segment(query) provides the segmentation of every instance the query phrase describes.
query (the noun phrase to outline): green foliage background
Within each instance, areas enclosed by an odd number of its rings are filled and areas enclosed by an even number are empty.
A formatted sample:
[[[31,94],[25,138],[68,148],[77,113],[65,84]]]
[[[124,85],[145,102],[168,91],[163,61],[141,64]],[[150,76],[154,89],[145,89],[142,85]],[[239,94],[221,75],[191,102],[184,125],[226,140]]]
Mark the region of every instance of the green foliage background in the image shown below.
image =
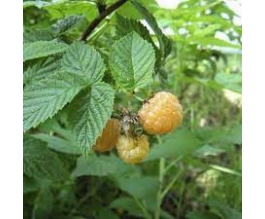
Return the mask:
[[[23,1],[24,19],[24,50],[23,54],[24,74],[23,114],[24,140],[23,184],[24,188],[24,218],[85,219],[91,218],[104,219],[129,218],[204,219],[241,219],[241,147],[241,93],[242,89],[241,62],[241,42],[242,28],[233,22],[237,16],[223,0],[182,0],[175,9],[164,9],[153,0],[144,1],[136,0],[128,1],[112,13],[99,24],[88,37],[86,43],[79,40],[86,27],[99,15],[97,4],[111,6],[116,0],[60,0],[58,1]],[[184,109],[184,123],[172,133],[161,136],[149,136],[151,147],[149,155],[141,164],[133,165],[125,164],[117,155],[116,151],[98,154],[91,150],[111,115],[117,113],[118,108],[131,106],[135,113],[140,108],[144,99],[161,90],[170,91],[178,97]],[[227,41],[216,37],[221,34],[226,34]]]

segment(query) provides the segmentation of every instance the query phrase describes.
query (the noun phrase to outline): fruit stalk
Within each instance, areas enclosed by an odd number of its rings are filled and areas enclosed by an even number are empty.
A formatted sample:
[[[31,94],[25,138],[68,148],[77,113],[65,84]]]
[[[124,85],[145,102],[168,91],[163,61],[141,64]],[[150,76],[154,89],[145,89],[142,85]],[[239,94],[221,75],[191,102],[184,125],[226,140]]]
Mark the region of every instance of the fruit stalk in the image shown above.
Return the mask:
[[[165,168],[165,158],[160,158],[159,163],[159,189],[157,194],[156,207],[155,215],[155,219],[159,219],[160,217],[160,208],[162,200],[162,196],[161,195],[163,187]]]

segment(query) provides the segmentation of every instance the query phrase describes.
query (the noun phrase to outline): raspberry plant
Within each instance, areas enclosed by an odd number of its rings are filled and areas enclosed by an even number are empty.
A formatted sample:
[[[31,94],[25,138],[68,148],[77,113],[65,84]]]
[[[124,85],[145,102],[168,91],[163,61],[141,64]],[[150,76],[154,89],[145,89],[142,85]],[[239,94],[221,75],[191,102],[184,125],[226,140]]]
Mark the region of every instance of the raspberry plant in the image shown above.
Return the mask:
[[[239,219],[241,215],[240,185],[241,112],[240,105],[228,102],[223,94],[223,90],[241,93],[241,78],[239,62],[241,47],[241,27],[232,22],[236,15],[223,1],[186,0],[180,3],[177,8],[171,10],[160,7],[155,0],[58,0],[23,1],[24,19],[23,48],[24,79],[23,106],[24,160],[23,164],[24,176],[24,218],[60,218],[73,219],[95,218],[104,219],[108,218],[191,219],[197,218],[208,219]],[[230,40],[223,40],[216,37],[217,32],[224,32]],[[214,180],[207,184],[204,179],[206,175]]]

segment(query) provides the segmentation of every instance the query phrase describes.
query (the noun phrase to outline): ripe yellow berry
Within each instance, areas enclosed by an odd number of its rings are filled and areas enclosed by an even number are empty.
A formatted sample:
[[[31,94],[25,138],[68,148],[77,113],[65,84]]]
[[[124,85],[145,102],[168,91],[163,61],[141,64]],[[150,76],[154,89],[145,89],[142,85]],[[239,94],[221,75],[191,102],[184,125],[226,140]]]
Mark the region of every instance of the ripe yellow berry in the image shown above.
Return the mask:
[[[102,136],[99,136],[93,149],[100,152],[111,151],[116,144],[120,135],[120,124],[119,120],[115,119],[109,119],[107,123],[101,135]]]
[[[123,135],[119,137],[116,148],[117,148],[118,154],[120,157],[124,162],[133,164],[141,162],[148,154],[149,150],[149,142],[147,136],[143,135],[140,136],[135,138],[127,137],[124,135]]]
[[[144,103],[142,107],[138,113],[140,120],[141,125],[142,125],[144,130],[150,134],[163,134],[168,133],[172,131],[179,126],[182,121],[183,117],[182,107],[179,102],[176,96],[168,92],[163,91],[155,94],[153,98],[149,99],[146,103]]]

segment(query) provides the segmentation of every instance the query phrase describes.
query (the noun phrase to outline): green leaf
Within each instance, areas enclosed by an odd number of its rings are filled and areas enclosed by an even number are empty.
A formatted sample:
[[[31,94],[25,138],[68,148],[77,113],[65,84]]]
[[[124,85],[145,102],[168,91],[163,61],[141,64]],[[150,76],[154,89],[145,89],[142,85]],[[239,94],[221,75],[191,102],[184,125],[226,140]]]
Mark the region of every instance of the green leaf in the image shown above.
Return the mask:
[[[68,72],[71,72],[86,78],[87,82],[94,83],[102,79],[105,71],[105,66],[103,60],[100,55],[94,48],[84,44],[80,42],[74,42],[69,48],[64,55],[62,61],[62,68]]]
[[[130,214],[138,216],[142,216],[142,212],[138,205],[136,203],[134,199],[129,197],[121,197],[117,199],[116,199],[110,203],[109,208],[114,208],[121,209],[126,211]]]
[[[24,84],[28,85],[46,78],[47,77],[49,77],[59,70],[61,66],[61,60],[60,60],[57,58],[53,57],[49,57],[49,58],[43,61],[38,62],[35,64],[27,68],[23,75],[23,80]]]
[[[102,207],[98,212],[98,214],[97,219],[107,219],[105,218],[110,219],[119,219],[119,217],[113,212],[109,209],[105,208]]]
[[[85,18],[82,14],[81,16],[75,15],[71,15],[63,19],[57,21],[51,28],[53,32],[54,32],[56,36],[60,35],[70,30],[80,23],[80,22],[84,20]]]
[[[232,20],[233,17],[236,16],[235,11],[233,9],[229,7],[227,3],[223,1],[218,1],[221,3],[217,5],[216,4],[215,10],[217,14],[225,13],[226,14],[229,16],[229,20]]]
[[[56,154],[48,149],[43,142],[33,138],[29,136],[25,136],[24,138],[23,145],[23,172],[30,177],[41,179],[57,180],[61,180],[65,179],[67,173],[63,166],[62,162],[61,162]]]
[[[152,29],[154,31],[159,42],[160,52],[161,53],[160,56],[162,60],[162,61],[170,54],[172,45],[171,40],[163,34],[162,30],[160,29],[154,16],[141,4],[137,1],[133,0],[132,3],[136,9],[140,12],[147,22]]]
[[[124,36],[129,33],[134,31],[135,32],[141,36],[144,39],[153,44],[153,42],[150,36],[148,29],[140,22],[136,20],[125,18],[122,16],[118,14],[116,16],[117,23],[117,27],[116,27],[118,35],[123,36]]]
[[[34,179],[27,176],[28,175],[23,175],[23,194],[27,193],[32,192],[38,191],[40,187],[39,183]]]
[[[240,28],[234,24],[234,23],[213,14],[214,15],[205,15],[201,14],[201,15],[197,17],[197,16],[192,18],[193,21],[199,23],[207,23],[213,25],[218,24],[216,25],[220,25],[222,28],[223,29],[234,28],[232,29]]]
[[[23,61],[44,57],[61,53],[65,51],[67,49],[68,45],[63,43],[60,43],[52,41],[37,41],[35,42],[29,43],[25,43],[23,46]]]
[[[123,16],[129,18],[137,19],[141,19],[142,18],[141,14],[133,5],[131,1],[127,1],[122,7],[118,8],[117,12]],[[155,12],[159,7],[156,1],[157,0],[141,0],[141,4],[149,8],[151,12]],[[108,3],[112,2],[113,3],[117,1],[118,0],[107,0]]]
[[[161,55],[158,48],[157,47],[154,43],[147,28],[140,22],[136,20],[126,18],[118,14],[117,15],[117,28],[116,26],[117,31],[117,35],[122,36],[134,31],[135,32],[141,36],[144,39],[151,43],[155,51],[156,58],[156,62],[155,66],[158,66],[159,68],[160,63]],[[171,49],[170,45],[166,45],[166,48],[170,50]]]
[[[158,159],[162,157],[168,158],[169,157],[177,157],[190,154],[191,153],[198,149],[202,142],[197,138],[195,134],[190,131],[186,130],[178,130],[174,132],[165,136],[163,136],[161,140],[162,142],[161,144],[157,144],[152,147],[148,156],[144,161],[148,161]]]
[[[242,125],[240,124],[236,124],[238,125],[228,126],[224,128],[216,127],[206,128],[208,127],[201,128],[196,130],[196,134],[198,138],[199,138],[204,142],[211,145],[217,145],[222,146],[222,149],[226,149],[225,145],[228,145],[231,149],[231,145],[238,144],[242,144]]]
[[[163,34],[161,38],[162,43],[163,41],[164,48],[164,52],[162,56],[163,58],[164,56],[164,60],[171,52],[172,48],[172,40],[165,35]]]
[[[38,8],[42,8],[44,6],[49,4],[49,2],[41,1],[27,1],[23,2],[23,9],[27,8],[28,7],[34,6]]]
[[[51,19],[61,19],[67,16],[72,15],[85,15],[88,20],[90,20],[96,17],[98,13],[95,2],[83,1],[61,1],[59,2],[54,2],[44,6],[43,8],[48,11],[48,12],[51,16]]]
[[[73,172],[72,175],[74,178],[86,175],[91,176],[106,176],[114,173],[119,170],[117,163],[115,162],[117,158],[113,156],[107,156],[103,155],[99,156],[92,154],[93,155],[86,156],[82,156],[78,158],[76,167]]]
[[[60,136],[69,141],[74,142],[74,138],[72,132],[68,128],[67,119],[67,118],[63,121],[60,119],[62,119],[61,116],[65,115],[65,117],[67,117],[67,110],[65,112],[61,112],[59,118],[54,117],[51,119],[46,120],[45,122],[38,126],[38,130],[40,130],[40,131],[48,134],[52,133],[57,136]],[[67,127],[61,127],[65,125],[67,126]]]
[[[141,88],[147,84],[152,80],[152,74],[154,69],[155,59],[155,53],[153,48],[151,44],[144,40],[136,33],[133,32],[128,34],[113,44],[109,57],[109,64],[113,75],[117,84],[121,87],[131,91],[137,88]]]
[[[132,198],[126,197],[122,197],[120,198],[119,198],[110,203],[109,208],[112,208],[121,209],[128,212],[130,216],[131,215],[134,215],[140,217],[145,217],[145,215],[143,215],[143,213],[141,209],[134,199]],[[174,219],[170,214],[162,210],[161,211],[161,218],[168,219]],[[145,206],[149,212],[154,212],[155,210],[155,208],[150,208],[150,206],[148,205],[146,206]]]
[[[176,219],[170,215],[167,211],[161,210],[161,218],[168,219]],[[154,211],[154,210],[153,209],[153,211]]]
[[[242,144],[242,124],[236,124],[238,125],[234,125],[230,127],[229,128],[227,131],[227,136],[223,135],[223,139],[221,139],[222,141],[234,144]]]
[[[113,109],[114,97],[114,90],[106,83],[101,82],[99,83],[93,84],[90,90],[85,90],[81,92],[73,103],[71,107],[71,112],[69,118],[69,122],[72,128],[73,133],[78,143],[84,151],[89,150],[95,143],[97,138],[102,131],[111,115]]]
[[[190,219],[221,219],[221,218],[213,213],[209,212],[191,211],[193,212],[189,212],[187,215],[187,218]]]
[[[229,42],[216,38],[212,37],[206,37],[200,38],[191,37],[186,39],[187,43],[188,42],[199,44],[203,46],[210,46],[227,47],[232,48],[241,49],[241,46],[236,44],[233,44]]]
[[[28,30],[23,33],[23,43],[31,43],[37,41],[50,41],[54,39],[54,36],[52,32],[48,30],[42,29],[38,29],[40,30]]]
[[[197,150],[195,151],[195,155],[199,157],[215,156],[219,155],[225,152],[225,150],[219,148],[213,147],[209,145],[205,144],[207,145],[205,145]]]
[[[56,151],[69,154],[80,154],[82,153],[78,145],[73,142],[71,142],[62,138],[47,134],[41,133],[37,133],[39,134],[34,134],[31,136],[42,141],[46,142],[48,147]]]
[[[123,177],[127,176],[134,177],[132,176],[137,177],[140,175],[140,171],[139,167],[133,165],[125,164],[120,158],[113,154],[107,155],[103,155],[97,156],[93,153],[89,153],[88,155],[80,156],[77,161],[77,165],[72,174],[73,177],[86,176],[84,175],[93,176],[102,176]]]
[[[219,212],[223,217],[224,218],[234,219],[238,219],[242,218],[241,212],[240,212],[235,209],[234,209],[227,205],[219,201],[214,199],[210,199],[208,203],[211,209],[215,209],[214,210]]]
[[[42,188],[38,194],[35,200],[33,212],[32,218],[35,219],[44,219],[49,218],[52,212],[53,206],[53,195],[50,189],[48,188]]]
[[[209,35],[214,35],[217,30],[221,28],[221,25],[219,24],[213,24],[211,25],[210,25],[204,28],[199,28],[194,31],[193,36],[195,38],[201,38],[205,37]]]
[[[129,197],[121,197],[116,199],[110,203],[109,208],[112,208],[121,209],[128,212],[130,214],[128,215],[132,215],[140,217],[145,217],[145,215],[143,215],[143,213],[141,209],[134,199]],[[161,210],[161,218],[169,219],[173,219],[173,217],[165,211]],[[148,206],[145,206],[149,212],[153,212],[155,211],[155,207],[154,209],[147,205]]]
[[[123,16],[127,18],[139,19],[141,18],[141,14],[134,8],[131,1],[127,1],[126,4],[125,4],[121,7],[117,9],[117,13],[118,13]],[[113,2],[113,3],[117,1],[114,0]]]
[[[214,81],[216,82],[223,87],[236,92],[241,93],[242,93],[242,75],[240,74],[233,74],[219,73],[215,75]]]
[[[93,83],[102,79],[105,70],[105,66],[99,53],[92,48],[81,43],[74,43],[69,48],[63,57],[62,62],[62,67],[66,70],[55,73],[50,72],[55,65],[55,63],[51,64],[47,61],[43,65],[48,65],[47,69],[42,68],[41,72],[45,78],[30,86],[26,86],[24,93],[24,106],[25,104],[24,112],[25,130],[34,127],[48,118],[51,117],[61,109],[74,98],[74,97],[82,88],[90,83]],[[41,66],[35,65],[29,69],[31,70],[28,77],[32,79],[32,75],[35,70]],[[47,71],[52,75],[44,75]],[[39,79],[40,74],[37,74]]]
[[[86,85],[83,79],[78,76],[71,73],[60,71],[55,74],[29,86],[26,86],[23,93],[23,121],[24,131],[36,126],[40,123],[51,117],[57,113],[61,109],[74,98],[77,93]]]
[[[113,180],[118,187],[122,190],[126,192],[134,197],[141,199],[151,199],[155,200],[156,195],[158,190],[159,183],[156,177],[150,177],[144,176],[140,178],[133,178],[117,177],[113,178]]]

